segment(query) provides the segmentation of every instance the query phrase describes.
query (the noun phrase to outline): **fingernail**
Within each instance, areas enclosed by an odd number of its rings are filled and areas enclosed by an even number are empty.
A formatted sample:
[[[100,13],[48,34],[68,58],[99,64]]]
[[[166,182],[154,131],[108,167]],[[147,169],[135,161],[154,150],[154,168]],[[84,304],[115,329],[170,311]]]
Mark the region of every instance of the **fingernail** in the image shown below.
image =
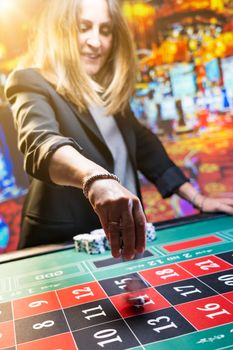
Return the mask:
[[[134,254],[129,256],[129,260],[133,260],[135,256]]]
[[[144,253],[145,249],[144,247],[140,247],[137,251],[139,252],[137,253]]]
[[[127,260],[125,261],[132,260],[133,260],[135,256],[136,255],[123,255],[123,259],[124,261]]]
[[[111,255],[115,258],[119,258],[121,256],[120,252],[118,253],[117,253]]]

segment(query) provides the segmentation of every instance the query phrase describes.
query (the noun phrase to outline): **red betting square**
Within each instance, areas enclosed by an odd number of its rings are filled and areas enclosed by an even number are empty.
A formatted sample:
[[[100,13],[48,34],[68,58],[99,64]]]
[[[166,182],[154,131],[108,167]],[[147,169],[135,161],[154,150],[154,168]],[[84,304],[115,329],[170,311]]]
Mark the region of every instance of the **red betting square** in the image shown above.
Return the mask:
[[[216,236],[210,236],[206,237],[195,239],[180,242],[173,244],[169,244],[162,247],[169,252],[173,252],[190,249],[190,248],[199,247],[205,245],[207,245],[223,241],[222,239]]]
[[[179,263],[177,264],[179,265],[191,273],[195,276],[200,276],[213,273],[232,268],[232,265],[215,256],[206,256],[208,257],[204,257],[187,261]]]
[[[221,296],[217,295],[218,296],[214,296],[182,304],[175,306],[175,307],[187,320],[191,322],[193,326],[200,330],[201,330],[233,322],[233,307],[232,303]]]
[[[9,321],[9,322],[0,323],[0,349],[13,347],[15,344],[14,328],[14,324],[13,321]]]
[[[139,272],[141,273],[139,274],[153,286],[156,286],[174,282],[179,281],[193,277],[192,275],[191,275],[179,266],[176,264],[170,264],[172,265],[168,265]]]
[[[57,294],[60,300],[62,307],[65,308],[73,306],[82,304],[93,301],[102,299],[107,297],[106,294],[101,287],[97,282],[92,282],[84,284],[78,285],[63,289],[57,291]]]
[[[52,292],[48,292],[41,294],[31,296],[13,301],[14,318],[17,319],[21,318],[35,315],[55,310],[60,309],[61,309],[58,298],[57,298],[56,294],[53,290]]]
[[[127,294],[129,293],[126,293],[119,295],[114,296],[110,298],[112,302],[122,317],[124,318],[132,316],[135,316],[139,314],[146,313],[158,310],[169,307],[171,306],[169,302],[164,298],[156,291],[152,288],[147,288],[142,290],[139,294],[143,296],[147,296],[150,298],[149,302],[144,304],[144,307],[140,308],[133,307],[132,305],[128,304],[127,299]]]
[[[233,292],[230,292],[222,294],[223,298],[224,297],[233,303]]]
[[[77,348],[73,339],[72,335],[69,333],[65,333],[63,334],[62,334],[51,337],[41,339],[27,343],[22,344],[17,346],[17,349],[20,350],[49,350],[77,350]]]

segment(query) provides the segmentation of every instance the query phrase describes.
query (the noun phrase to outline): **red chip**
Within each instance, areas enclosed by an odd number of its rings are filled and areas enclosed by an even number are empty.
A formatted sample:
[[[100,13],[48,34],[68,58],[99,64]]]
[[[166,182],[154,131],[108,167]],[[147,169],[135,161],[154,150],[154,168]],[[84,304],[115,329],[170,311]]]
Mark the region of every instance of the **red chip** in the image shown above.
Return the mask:
[[[132,296],[128,295],[128,299],[127,299],[130,304],[135,307],[140,308],[144,306],[144,304],[150,301],[150,298],[146,295],[142,295]]]

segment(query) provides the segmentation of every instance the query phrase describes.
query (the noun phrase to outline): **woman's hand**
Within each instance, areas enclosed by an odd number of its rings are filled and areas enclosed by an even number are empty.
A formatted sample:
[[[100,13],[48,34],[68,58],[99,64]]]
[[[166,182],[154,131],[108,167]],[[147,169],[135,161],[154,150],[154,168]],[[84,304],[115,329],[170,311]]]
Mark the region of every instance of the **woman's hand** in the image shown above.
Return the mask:
[[[201,203],[201,207],[200,209],[204,212],[222,212],[231,215],[233,215],[233,198],[213,198],[202,196],[203,197],[200,203]]]
[[[93,182],[88,193],[88,197],[91,204],[99,218],[106,235],[110,242],[112,254],[115,258],[121,256],[121,250],[123,246],[122,256],[126,259],[133,259],[136,253],[142,253],[145,248],[145,229],[146,219],[139,199],[116,181],[111,179],[99,179]]]
[[[214,198],[208,197],[203,195],[195,189],[191,183],[187,182],[186,182],[178,188],[177,193],[178,195],[187,200],[195,207],[204,212],[222,212],[231,215],[233,215],[233,198],[231,197],[224,197]]]
[[[116,181],[112,179],[105,179],[99,178],[92,182],[88,190],[88,198],[92,206],[99,217],[101,223],[107,237],[110,241],[112,253],[113,257],[119,257],[122,252],[124,259],[132,259],[136,253],[140,253],[144,251],[145,247],[145,229],[146,219],[139,199]],[[52,181],[58,185],[67,186],[73,186],[79,188],[83,188],[85,180],[89,177],[96,174],[108,174],[106,170],[83,156],[70,145],[59,147],[53,154],[50,160],[49,167],[49,174]]]

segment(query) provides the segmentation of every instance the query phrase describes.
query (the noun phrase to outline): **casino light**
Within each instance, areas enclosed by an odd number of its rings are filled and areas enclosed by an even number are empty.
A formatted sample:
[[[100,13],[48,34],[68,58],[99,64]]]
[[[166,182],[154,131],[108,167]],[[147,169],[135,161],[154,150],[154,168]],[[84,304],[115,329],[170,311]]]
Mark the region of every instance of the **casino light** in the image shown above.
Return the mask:
[[[0,60],[5,58],[7,51],[5,45],[4,46],[1,42],[0,45]]]
[[[15,0],[0,0],[0,15],[5,15],[12,10],[15,6]]]
[[[133,4],[126,1],[127,2],[124,2],[122,7],[123,11],[123,12],[128,19],[129,16],[129,19],[132,15],[135,17],[141,18],[145,18],[156,15],[155,14],[155,9],[152,5],[140,3],[137,3]]]

